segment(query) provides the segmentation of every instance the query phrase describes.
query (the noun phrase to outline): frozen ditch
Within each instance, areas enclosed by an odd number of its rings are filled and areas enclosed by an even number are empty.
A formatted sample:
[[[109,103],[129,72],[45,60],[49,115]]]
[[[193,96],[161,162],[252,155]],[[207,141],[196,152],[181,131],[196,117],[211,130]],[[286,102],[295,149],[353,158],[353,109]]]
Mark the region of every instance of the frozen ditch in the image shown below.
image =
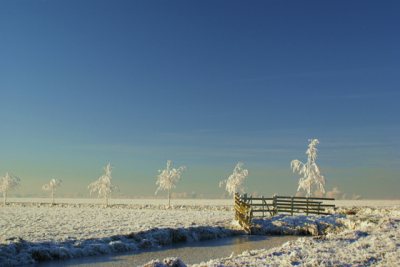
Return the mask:
[[[219,239],[207,240],[196,242],[180,242],[169,245],[159,249],[155,248],[149,249],[143,249],[138,251],[88,257],[66,260],[61,260],[41,262],[31,265],[27,267],[65,267],[70,266],[91,267],[111,267],[140,266],[154,259],[163,259],[169,257],[178,257],[187,264],[194,264],[199,263],[213,259],[223,257],[229,257],[231,254],[238,255],[245,251],[263,248],[268,248],[277,247],[290,240],[299,238],[295,236],[256,236],[240,235],[238,236],[232,236]]]

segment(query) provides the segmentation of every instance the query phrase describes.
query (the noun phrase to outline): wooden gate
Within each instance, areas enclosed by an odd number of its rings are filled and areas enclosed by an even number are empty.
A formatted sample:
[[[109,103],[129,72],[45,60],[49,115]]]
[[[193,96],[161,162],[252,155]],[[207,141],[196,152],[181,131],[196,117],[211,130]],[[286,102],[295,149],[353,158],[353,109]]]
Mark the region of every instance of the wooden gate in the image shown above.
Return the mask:
[[[248,234],[251,234],[251,228],[252,210],[250,205],[242,200],[240,195],[237,193],[235,193],[235,218]]]

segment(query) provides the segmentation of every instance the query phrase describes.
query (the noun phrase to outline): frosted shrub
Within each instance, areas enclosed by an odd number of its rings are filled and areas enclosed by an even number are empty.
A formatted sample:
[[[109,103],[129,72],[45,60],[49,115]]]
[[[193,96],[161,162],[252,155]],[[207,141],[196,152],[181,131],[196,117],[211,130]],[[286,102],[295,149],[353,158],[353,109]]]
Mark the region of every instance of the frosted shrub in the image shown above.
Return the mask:
[[[20,179],[14,175],[9,173],[6,173],[6,176],[0,178],[0,188],[3,194],[4,200],[4,206],[6,203],[7,199],[8,191],[13,190],[19,186]]]
[[[108,199],[110,194],[114,189],[118,189],[116,185],[111,184],[111,178],[112,180],[111,173],[111,168],[115,167],[109,163],[107,167],[103,167],[103,170],[107,173],[103,175],[95,182],[91,183],[88,187],[88,189],[91,189],[90,194],[98,190],[98,196],[100,197],[104,197],[106,200],[107,207],[108,205]]]
[[[54,178],[50,180],[49,184],[46,184],[42,186],[42,190],[48,191],[51,190],[52,203],[54,204],[54,192],[59,185],[60,187],[60,185],[62,181],[60,180],[54,179]]]
[[[157,189],[155,193],[156,195],[159,190],[168,190],[168,206],[170,206],[170,189],[172,188],[176,188],[177,183],[179,182],[181,173],[187,168],[184,166],[179,167],[178,169],[174,169],[170,170],[171,161],[169,159],[167,162],[167,168],[164,170],[159,170],[158,181],[157,179],[156,185],[159,185],[158,189]]]
[[[311,197],[312,192],[311,188],[314,183],[317,187],[317,190],[320,190],[325,195],[325,190],[324,188],[326,181],[323,175],[321,174],[319,169],[315,162],[317,158],[317,152],[318,150],[314,147],[320,142],[316,139],[310,139],[309,147],[306,152],[308,155],[308,160],[305,164],[296,159],[291,162],[291,168],[293,168],[293,172],[298,171],[300,175],[304,175],[299,181],[299,186],[297,191],[302,189],[307,191],[307,197]]]
[[[223,188],[222,187],[225,182],[226,184],[226,189],[229,193],[230,195],[233,194],[233,198],[235,198],[235,192],[239,189],[243,191],[243,189],[242,185],[244,181],[244,180],[248,175],[248,170],[244,170],[242,169],[243,163],[239,162],[235,168],[234,169],[233,174],[229,176],[228,180],[224,180],[219,183],[219,187]]]

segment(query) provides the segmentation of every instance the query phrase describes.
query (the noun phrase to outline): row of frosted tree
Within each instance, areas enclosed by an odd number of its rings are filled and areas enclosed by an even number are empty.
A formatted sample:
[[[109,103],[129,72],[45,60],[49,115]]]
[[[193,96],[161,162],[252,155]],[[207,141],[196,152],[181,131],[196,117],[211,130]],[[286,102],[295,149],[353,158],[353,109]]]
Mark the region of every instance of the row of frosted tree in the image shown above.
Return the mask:
[[[316,146],[320,142],[316,139],[312,139],[306,152],[308,159],[305,164],[296,159],[291,162],[291,168],[293,168],[293,172],[297,171],[303,176],[299,181],[299,186],[297,192],[301,189],[307,191],[307,197],[311,196],[311,190],[314,185],[321,191],[325,193],[324,187],[326,182],[318,167],[315,162],[317,158],[317,151]],[[181,177],[182,172],[187,168],[183,165],[177,169],[171,167],[171,161],[167,161],[167,166],[165,170],[159,170],[156,184],[158,187],[155,194],[160,190],[168,190],[168,205],[170,205],[171,188],[175,188]],[[115,167],[109,163],[106,167],[102,167],[105,172],[99,179],[88,186],[90,190],[90,194],[97,191],[99,197],[104,197],[107,205],[111,194],[114,190],[118,190],[117,186],[111,183],[112,178],[111,169]],[[226,183],[226,190],[232,195],[239,190],[244,191],[242,185],[249,172],[242,168],[243,163],[239,162],[234,169],[232,174],[227,179],[220,182],[218,186],[222,187]],[[8,192],[18,187],[20,179],[14,175],[7,173],[5,177],[0,177],[0,190],[2,191],[4,199],[4,204],[6,204]],[[49,183],[42,186],[42,190],[51,191],[52,203],[54,203],[54,193],[57,188],[61,184],[62,180],[51,179]]]

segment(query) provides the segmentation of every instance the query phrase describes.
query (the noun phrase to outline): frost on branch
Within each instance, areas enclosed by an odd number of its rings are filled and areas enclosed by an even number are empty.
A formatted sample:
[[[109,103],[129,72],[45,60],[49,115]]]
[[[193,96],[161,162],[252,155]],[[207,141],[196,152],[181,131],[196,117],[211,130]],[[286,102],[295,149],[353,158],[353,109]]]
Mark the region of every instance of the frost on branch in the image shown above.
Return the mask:
[[[222,187],[225,182],[226,184],[226,189],[229,193],[231,195],[232,193],[234,198],[235,194],[235,191],[236,193],[239,188],[242,192],[244,190],[243,189],[242,185],[244,181],[244,180],[248,175],[248,170],[244,170],[242,169],[243,163],[239,162],[235,168],[232,175],[230,175],[228,179],[224,180],[219,183],[219,187],[223,188]]]
[[[296,159],[291,162],[291,168],[293,168],[293,172],[298,171],[300,175],[304,175],[299,181],[299,186],[297,191],[302,189],[307,191],[307,197],[311,197],[311,188],[314,183],[317,187],[317,190],[319,190],[323,193],[325,193],[324,187],[326,182],[324,176],[321,174],[319,169],[315,162],[317,158],[317,152],[318,150],[314,147],[320,142],[316,139],[310,139],[309,149],[305,152],[308,156],[308,160],[305,164]]]
[[[169,159],[167,162],[167,167],[166,169],[161,171],[162,170],[157,171],[161,174],[157,175],[158,179],[155,185],[159,185],[158,189],[157,189],[155,193],[156,195],[159,190],[168,190],[168,204],[170,207],[170,189],[172,188],[176,188],[177,183],[179,182],[181,173],[187,168],[184,166],[179,167],[178,169],[174,169],[170,170],[171,161]]]
[[[52,203],[54,204],[54,192],[59,185],[60,187],[60,185],[62,181],[60,180],[54,179],[54,178],[50,180],[49,184],[46,184],[42,186],[42,190],[48,191],[51,190]]]
[[[4,205],[6,204],[8,193],[8,191],[13,190],[19,186],[20,179],[14,175],[9,173],[6,173],[6,176],[0,178],[0,188],[3,194],[4,200]]]
[[[118,189],[116,185],[112,185],[111,182],[112,177],[111,176],[111,168],[115,167],[109,163],[107,167],[103,167],[103,170],[107,173],[103,175],[95,182],[91,183],[88,187],[88,189],[91,189],[90,194],[98,190],[98,196],[100,197],[104,197],[106,200],[107,206],[108,204],[108,199],[110,194],[114,189]]]

